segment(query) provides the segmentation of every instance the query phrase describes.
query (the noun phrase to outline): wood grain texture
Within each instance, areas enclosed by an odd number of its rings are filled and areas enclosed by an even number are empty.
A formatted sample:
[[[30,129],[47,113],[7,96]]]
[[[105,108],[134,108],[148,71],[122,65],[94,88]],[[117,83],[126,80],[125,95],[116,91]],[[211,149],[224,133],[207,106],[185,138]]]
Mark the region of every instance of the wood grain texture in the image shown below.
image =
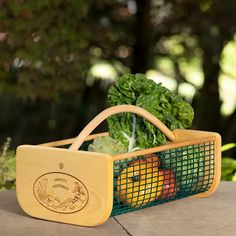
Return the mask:
[[[74,138],[72,138],[61,140],[45,143],[39,144],[36,146],[52,147],[58,147],[67,145],[71,144],[75,141],[76,137]],[[89,141],[95,139],[96,137],[103,136],[107,136],[110,134],[107,132],[103,132],[105,133],[93,134],[88,136],[85,140],[85,141]]]
[[[94,226],[104,223],[110,215],[113,203],[113,163],[111,155],[79,151],[74,152],[64,149],[53,148],[25,145],[18,147],[16,160],[17,164],[16,175],[17,196],[19,203],[24,211],[30,215],[39,218],[55,221],[86,226]],[[86,200],[86,196],[88,200],[81,203],[81,199]],[[73,190],[73,184],[77,185],[77,191],[75,186]],[[60,206],[64,204],[64,208]],[[73,213],[69,212],[76,211]]]

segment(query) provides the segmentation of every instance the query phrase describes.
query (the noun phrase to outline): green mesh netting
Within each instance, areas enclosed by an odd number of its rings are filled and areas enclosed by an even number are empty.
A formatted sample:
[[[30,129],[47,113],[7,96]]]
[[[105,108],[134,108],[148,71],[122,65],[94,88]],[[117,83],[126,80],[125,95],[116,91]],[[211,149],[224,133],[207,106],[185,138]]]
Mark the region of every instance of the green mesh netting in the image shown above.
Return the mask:
[[[112,216],[160,204],[206,191],[211,187],[214,176],[214,141],[205,143],[181,147],[181,148],[170,149],[166,151],[154,153],[142,156],[138,156],[131,158],[114,162],[114,194]],[[83,150],[86,150],[88,145],[87,142],[82,146]]]

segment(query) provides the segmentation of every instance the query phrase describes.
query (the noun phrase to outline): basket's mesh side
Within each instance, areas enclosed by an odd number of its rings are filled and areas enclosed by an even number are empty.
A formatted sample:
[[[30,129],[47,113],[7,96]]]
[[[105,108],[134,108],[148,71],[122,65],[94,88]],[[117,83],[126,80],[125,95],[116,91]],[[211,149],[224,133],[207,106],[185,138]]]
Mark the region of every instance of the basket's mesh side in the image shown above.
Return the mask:
[[[214,141],[205,143],[178,148],[156,153],[150,155],[140,156],[114,162],[114,195],[112,216],[116,215],[167,202],[176,199],[178,199],[206,191],[210,188],[213,181],[215,163],[214,162]]]

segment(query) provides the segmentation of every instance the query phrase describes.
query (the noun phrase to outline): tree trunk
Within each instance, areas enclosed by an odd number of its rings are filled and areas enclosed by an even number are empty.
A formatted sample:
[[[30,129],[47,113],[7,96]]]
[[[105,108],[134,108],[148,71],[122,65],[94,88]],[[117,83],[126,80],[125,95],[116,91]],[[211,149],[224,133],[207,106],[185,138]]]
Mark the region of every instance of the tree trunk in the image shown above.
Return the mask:
[[[145,73],[148,68],[150,57],[151,34],[150,14],[151,6],[151,1],[149,0],[138,0],[136,1],[137,7],[136,19],[134,27],[134,32],[135,42],[133,48],[133,61],[131,67],[131,72],[134,73]]]
[[[194,99],[195,117],[194,124],[195,128],[203,130],[216,131],[220,132],[221,115],[220,111],[221,103],[219,95],[219,88],[218,81],[220,70],[219,60],[215,61],[218,56],[219,59],[219,55],[214,55],[210,53],[206,50],[203,57],[203,69],[205,80],[202,88]]]

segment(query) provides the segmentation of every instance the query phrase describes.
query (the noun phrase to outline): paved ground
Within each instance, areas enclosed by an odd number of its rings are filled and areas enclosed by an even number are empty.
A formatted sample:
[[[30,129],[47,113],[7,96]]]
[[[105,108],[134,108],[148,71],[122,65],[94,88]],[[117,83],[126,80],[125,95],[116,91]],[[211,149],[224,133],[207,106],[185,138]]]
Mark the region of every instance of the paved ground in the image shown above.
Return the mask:
[[[9,191],[0,193],[0,235],[4,236],[90,236],[110,235],[119,236],[131,235],[138,236],[149,236],[153,235],[162,236],[232,236],[236,235],[236,182],[222,182],[217,192],[208,198],[188,198],[157,206],[135,212],[122,215],[110,219],[103,225],[94,228],[82,227],[57,223],[36,219],[29,217],[21,210],[16,200],[15,191]]]

